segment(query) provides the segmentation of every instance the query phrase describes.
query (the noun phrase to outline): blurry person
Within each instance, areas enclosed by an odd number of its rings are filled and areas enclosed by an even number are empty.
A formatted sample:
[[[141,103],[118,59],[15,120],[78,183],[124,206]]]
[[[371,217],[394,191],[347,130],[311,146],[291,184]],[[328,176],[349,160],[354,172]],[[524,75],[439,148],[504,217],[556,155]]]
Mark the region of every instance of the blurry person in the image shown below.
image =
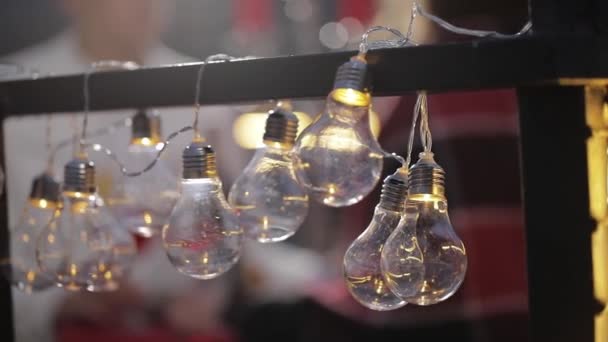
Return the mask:
[[[69,27],[51,39],[8,56],[0,58],[39,71],[41,75],[55,75],[86,72],[92,62],[102,60],[134,61],[143,66],[154,66],[193,61],[166,46],[160,40],[161,35],[168,27],[176,2],[163,0],[57,0],[57,4],[71,21]],[[207,286],[212,296],[227,286],[209,285],[191,280],[175,271],[168,261],[159,237],[145,243],[132,269],[131,283],[117,294],[67,294],[58,288],[29,296],[13,290],[15,324],[17,341],[47,341],[53,339],[53,326],[56,312],[61,318],[79,317],[88,322],[98,323],[114,315],[114,319],[121,316],[118,312],[129,306],[138,310],[174,297],[184,298],[184,293],[195,295],[196,289]],[[46,158],[44,144],[45,119],[24,117],[5,121],[4,125],[7,181],[10,225],[14,225],[28,193],[31,180],[42,171]],[[245,159],[240,157],[241,152],[231,141],[231,135],[220,134],[220,130],[230,127],[234,112],[226,107],[202,108],[201,115],[204,119],[203,134],[216,149],[222,178],[229,184],[238,174]],[[192,108],[179,109],[161,109],[164,135],[190,124]],[[129,130],[125,129],[109,137],[102,137],[94,139],[118,153],[119,158],[129,142]],[[130,110],[99,114],[91,113],[89,129],[102,127],[133,114]],[[55,115],[52,120],[52,135],[55,142],[72,136],[69,116]],[[111,177],[105,171],[118,168],[106,158],[91,152],[91,158],[97,161],[98,179],[101,190],[108,187]],[[170,145],[167,156],[178,170],[182,148],[192,136],[185,134]],[[175,308],[185,306],[167,305],[166,320],[178,330],[188,324],[181,322]],[[69,158],[70,148],[58,154],[54,173],[61,179],[64,164]],[[218,315],[218,306],[197,305],[198,315],[209,314]],[[216,295],[218,302],[226,296]],[[81,98],[81,91],[73,94]],[[179,303],[187,302],[181,298]],[[217,280],[220,284],[226,280]]]

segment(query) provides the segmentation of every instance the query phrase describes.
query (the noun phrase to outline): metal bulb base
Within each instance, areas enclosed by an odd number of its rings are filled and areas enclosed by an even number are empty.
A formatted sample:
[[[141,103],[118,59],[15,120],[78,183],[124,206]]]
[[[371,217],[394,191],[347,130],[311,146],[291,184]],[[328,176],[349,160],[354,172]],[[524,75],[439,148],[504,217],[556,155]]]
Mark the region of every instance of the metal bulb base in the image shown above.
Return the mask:
[[[54,180],[52,176],[47,173],[43,173],[35,178],[32,183],[31,190],[29,198],[31,200],[47,200],[45,201],[55,202],[59,201],[60,188],[60,184]]]
[[[132,123],[131,127],[132,135],[132,141],[137,141],[143,138],[147,138],[156,141],[160,141],[160,135],[161,123],[160,116],[154,113],[150,114],[147,113],[146,109],[139,109],[136,113],[132,118]]]
[[[404,174],[399,171],[385,178],[382,188],[379,206],[387,210],[396,211],[400,212],[404,210],[406,200],[408,192],[408,185],[407,174]]]
[[[190,179],[211,178],[217,176],[217,171],[215,153],[212,147],[201,142],[194,141],[185,148],[182,155],[183,167],[183,179]]]
[[[94,164],[92,161],[82,158],[75,158],[66,164],[64,170],[64,184],[63,191],[83,192],[92,193],[96,191],[95,178],[95,169]]]
[[[357,56],[338,67],[334,83],[334,89],[343,88],[352,89],[364,92],[368,92],[370,84],[370,79],[369,74],[367,71],[368,66],[364,59]]]
[[[285,109],[279,107],[270,112],[266,122],[265,132],[263,138],[265,143],[278,143],[287,147],[292,147],[294,144],[297,136],[298,124],[298,120],[295,114]]]
[[[436,163],[431,152],[424,152],[420,154],[420,159],[409,169],[409,195],[419,195],[426,194],[444,197],[445,193],[445,172],[442,167]]]

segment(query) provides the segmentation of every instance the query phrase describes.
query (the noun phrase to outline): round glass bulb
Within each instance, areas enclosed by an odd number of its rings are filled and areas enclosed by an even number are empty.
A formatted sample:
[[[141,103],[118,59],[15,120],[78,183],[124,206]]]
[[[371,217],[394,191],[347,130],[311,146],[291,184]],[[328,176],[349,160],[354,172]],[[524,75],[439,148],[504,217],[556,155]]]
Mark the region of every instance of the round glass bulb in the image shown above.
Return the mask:
[[[258,149],[249,164],[233,185],[229,194],[229,201],[237,213],[240,224],[246,236],[263,243],[282,241],[292,236],[304,221],[308,211],[308,196],[305,189],[297,182],[290,149],[278,143],[276,147],[269,142],[269,146]]]
[[[124,177],[121,186],[114,186],[112,195],[108,202],[113,213],[122,225],[131,232],[143,237],[149,237],[160,233],[170,214],[179,196],[177,178],[162,157],[156,163],[152,169],[136,177]],[[157,155],[157,149],[150,139],[144,138],[129,146],[128,151],[129,169],[140,170],[147,166]]]
[[[53,279],[57,285],[71,291],[87,290],[92,292],[105,291],[111,291],[117,289],[121,280],[126,274],[136,254],[136,247],[133,237],[119,225],[104,204],[103,200],[95,193],[74,192],[64,191],[60,208],[55,213],[54,217],[38,237],[36,255],[41,270]]]
[[[343,266],[344,276],[348,290],[355,299],[364,306],[370,309],[380,311],[394,310],[408,304],[404,300],[393,294],[386,284],[381,272],[380,263],[381,253],[386,240],[396,227],[400,219],[400,213],[377,206],[371,223],[361,235],[353,242],[345,253]]]
[[[310,195],[318,201],[328,206],[339,207],[351,205],[360,201],[374,189],[380,177],[383,164],[383,154],[371,131],[369,121],[369,95],[353,90],[358,96],[342,94],[344,89],[335,89],[328,98],[326,110],[309,126],[302,133],[298,138],[294,149],[297,175],[299,180],[307,187]]]
[[[386,242],[382,251],[381,266],[388,286],[394,293],[410,303],[420,305],[431,305],[445,300],[454,294],[463,282],[467,266],[467,258],[464,244],[456,234],[450,222],[447,209],[447,201],[442,196],[422,194],[418,194],[408,197],[405,214],[397,227]]]
[[[162,235],[165,249],[171,262],[181,273],[197,279],[211,279],[219,276],[227,271],[236,264],[240,256],[242,233],[235,214],[225,199],[220,180],[216,177],[209,178],[181,179],[181,195],[174,208],[167,225],[163,228]]]
[[[57,207],[57,203],[43,199],[29,199],[24,209],[16,228],[11,232],[10,245],[10,258],[3,265],[3,271],[13,286],[22,291],[28,293],[44,290],[55,285],[52,279],[41,272],[36,259],[36,242],[38,237],[52,218]]]

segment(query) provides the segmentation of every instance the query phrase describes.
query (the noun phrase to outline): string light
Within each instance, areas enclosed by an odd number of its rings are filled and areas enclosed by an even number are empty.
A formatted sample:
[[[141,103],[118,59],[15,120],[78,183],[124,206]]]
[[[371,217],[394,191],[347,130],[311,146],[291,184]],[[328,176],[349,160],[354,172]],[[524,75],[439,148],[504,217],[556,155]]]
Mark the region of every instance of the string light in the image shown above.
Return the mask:
[[[394,309],[409,303],[428,305],[443,301],[455,292],[463,281],[467,261],[464,246],[450,226],[444,190],[444,171],[433,159],[426,94],[421,92],[416,103],[406,158],[382,150],[370,129],[371,96],[367,76],[367,52],[373,49],[418,45],[411,39],[414,19],[421,16],[452,32],[477,37],[507,38],[523,35],[532,29],[529,21],[518,33],[507,35],[492,31],[473,30],[461,28],[427,12],[414,1],[407,33],[383,26],[372,27],[362,35],[358,54],[338,69],[333,89],[328,97],[326,110],[295,140],[294,117],[279,107],[269,118],[264,142],[267,147],[254,158],[242,176],[244,183],[237,182],[231,192],[230,201],[239,208],[240,220],[224,197],[215,162],[215,151],[205,144],[199,128],[201,83],[206,64],[231,61],[232,57],[225,55],[210,56],[201,64],[196,78],[193,124],[170,134],[163,143],[154,136],[139,137],[132,145],[148,147],[153,159],[139,171],[128,171],[110,149],[87,140],[96,133],[87,134],[90,105],[89,82],[93,72],[101,68],[138,68],[132,62],[98,61],[83,76],[84,115],[74,159],[66,164],[62,199],[35,197],[38,209],[54,209],[50,222],[37,238],[36,258],[41,269],[59,285],[72,290],[102,291],[115,289],[127,270],[135,251],[133,239],[125,230],[115,229],[118,225],[96,192],[94,164],[87,159],[87,149],[102,152],[115,162],[126,177],[139,177],[153,169],[169,144],[178,135],[192,130],[195,136],[182,155],[184,170],[179,198],[162,232],[164,245],[170,260],[180,272],[199,279],[215,278],[230,269],[239,260],[243,230],[259,241],[268,242],[284,240],[295,232],[306,214],[307,198],[300,184],[306,187],[312,197],[329,206],[339,207],[357,203],[373,189],[379,180],[384,156],[394,158],[402,164],[401,168],[384,182],[382,196],[369,227],[350,247],[344,259],[344,274],[352,294],[363,305],[376,310]],[[420,137],[424,150],[418,161],[409,171],[416,121],[420,117]],[[287,197],[298,204],[297,213],[287,210],[276,213],[276,203],[284,204]],[[118,128],[133,125],[134,118],[110,125],[99,134],[109,134]],[[386,30],[394,35],[395,39],[370,41],[369,34]],[[257,198],[245,185],[268,180]],[[69,144],[63,141],[50,150],[47,168],[51,170],[57,150]],[[259,176],[256,166],[269,164],[276,174]],[[253,206],[255,210],[252,221],[254,228],[248,229],[244,213]],[[260,198],[272,200],[269,189],[276,190],[279,202],[261,205]],[[149,213],[137,213],[147,225],[158,220]],[[282,231],[275,235],[267,233],[280,225]],[[242,201],[246,193],[255,198],[252,202]],[[297,170],[292,170],[291,145]],[[294,220],[288,224],[281,220],[289,216]],[[365,258],[372,261],[369,265],[361,263]],[[289,180],[289,190],[281,180]],[[33,278],[25,271],[25,278]]]
[[[242,241],[242,231],[233,208],[226,201],[217,172],[215,153],[211,146],[206,145],[198,127],[200,106],[199,100],[202,77],[205,66],[212,61],[224,62],[233,59],[225,55],[216,55],[208,58],[199,69],[195,88],[194,119],[193,125],[194,131],[193,141],[185,148],[182,155],[183,167],[180,196],[162,232],[163,245],[170,261],[179,272],[197,279],[213,279],[225,273],[239,261]]]
[[[240,226],[248,237],[263,243],[283,241],[293,235],[304,221],[308,212],[308,196],[305,189],[297,182],[291,151],[296,138],[298,127],[298,120],[289,103],[279,102],[274,110],[270,111],[266,121],[266,128],[263,139],[265,146],[257,150],[255,155],[233,185],[229,194],[229,202],[237,210]]]
[[[434,160],[432,150],[432,138],[428,121],[428,109],[426,93],[420,92],[415,111],[420,113],[420,138],[423,148],[418,161],[410,168],[408,179],[409,191],[404,213],[400,222],[386,241],[381,256],[381,268],[388,286],[393,293],[409,303],[420,305],[431,305],[445,300],[454,294],[463,282],[467,267],[467,258],[464,244],[454,231],[448,215],[444,184],[445,172]]]

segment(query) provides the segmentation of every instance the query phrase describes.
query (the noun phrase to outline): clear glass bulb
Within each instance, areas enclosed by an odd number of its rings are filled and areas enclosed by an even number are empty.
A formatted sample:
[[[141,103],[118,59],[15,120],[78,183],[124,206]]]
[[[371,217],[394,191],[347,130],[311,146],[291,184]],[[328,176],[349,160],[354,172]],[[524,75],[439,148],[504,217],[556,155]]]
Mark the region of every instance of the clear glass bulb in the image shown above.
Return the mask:
[[[344,257],[343,269],[347,287],[353,297],[364,306],[373,310],[383,311],[396,309],[406,305],[406,301],[396,296],[386,285],[380,269],[380,257],[385,242],[399,222],[400,213],[387,210],[377,206],[375,210],[373,220],[367,228],[349,247]]]
[[[162,235],[165,249],[171,262],[181,273],[197,279],[211,279],[219,276],[227,271],[236,264],[240,256],[242,232],[239,226],[234,212],[225,199],[222,189],[221,181],[216,177],[203,178],[182,179],[181,186],[181,195],[174,208],[167,225],[163,228]]]
[[[405,214],[397,227],[388,239],[382,252],[381,265],[388,286],[394,293],[410,303],[420,305],[431,305],[445,300],[454,294],[463,282],[467,267],[467,258],[464,244],[456,234],[450,222],[447,208],[447,201],[443,195],[443,182],[432,182],[429,193],[421,193],[417,191],[412,191],[418,182],[429,180],[425,177],[416,177],[415,164],[410,171],[410,192],[406,204]],[[443,181],[443,171],[434,162],[431,155],[423,158],[417,164],[427,167],[438,180]]]
[[[57,203],[43,199],[29,199],[24,207],[22,215],[15,229],[11,234],[10,243],[10,257],[7,263],[3,263],[3,270],[13,286],[22,291],[28,293],[44,290],[55,285],[52,279],[47,276],[40,271],[36,258],[36,242],[38,237],[52,218],[57,207]]]
[[[94,192],[85,192],[63,191],[60,209],[56,211],[54,219],[47,225],[38,238],[36,255],[40,268],[45,274],[52,276],[57,285],[71,291],[85,290],[93,292],[114,290],[118,288],[120,280],[125,276],[136,254],[136,247],[133,237],[121,227],[104,205],[103,200]]]
[[[397,309],[408,303],[394,294],[386,285],[381,271],[380,262],[381,255],[385,242],[397,226],[400,220],[407,191],[407,184],[406,173],[400,168],[396,173],[386,178],[383,185],[380,203],[376,206],[373,218],[370,224],[362,234],[350,245],[345,254],[343,265],[344,276],[348,290],[355,299],[364,306],[373,310],[384,311]]]
[[[292,236],[304,221],[308,211],[308,196],[305,190],[297,181],[292,159],[291,149],[279,143],[269,143],[266,147],[258,149],[249,164],[233,185],[229,194],[229,201],[237,213],[240,224],[246,236],[263,243],[282,241]]]
[[[143,237],[149,237],[160,233],[169,216],[179,196],[177,179],[165,161],[161,158],[156,163],[152,169],[136,177],[124,177],[121,186],[115,186],[112,196],[108,201],[114,215],[124,227],[133,233]],[[130,145],[128,149],[129,170],[141,170],[156,158],[158,151],[149,138],[143,138]]]
[[[307,188],[312,197],[328,206],[339,207],[351,205],[360,201],[373,190],[380,177],[383,164],[383,154],[371,131],[369,121],[369,94],[352,89],[335,89],[328,97],[326,110],[309,126],[298,137],[294,151],[298,178]]]

